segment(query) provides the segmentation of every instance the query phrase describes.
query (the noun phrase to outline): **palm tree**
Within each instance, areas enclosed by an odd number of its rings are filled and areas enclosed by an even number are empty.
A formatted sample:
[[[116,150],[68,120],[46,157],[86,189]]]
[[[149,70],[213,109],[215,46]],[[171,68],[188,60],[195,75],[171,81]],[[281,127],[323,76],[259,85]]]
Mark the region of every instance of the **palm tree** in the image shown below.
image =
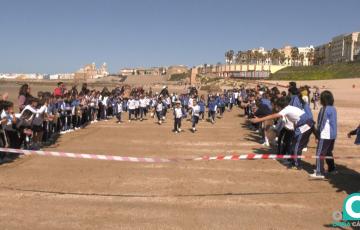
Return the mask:
[[[239,51],[238,51],[235,57],[235,63],[240,64],[241,64],[242,60],[242,56],[243,52],[241,50]]]
[[[262,65],[266,64],[266,62],[270,56],[269,52],[265,53],[266,54],[261,53],[261,55]]]
[[[304,65],[304,61],[305,57],[303,53],[302,52],[299,56],[300,61],[302,66]]]
[[[273,63],[274,60],[278,61],[276,62],[275,63],[279,64],[280,60],[280,55],[281,55],[278,49],[274,48],[271,50],[270,57],[271,55],[271,62]]]
[[[253,52],[251,50],[247,50],[246,52],[247,56],[246,54],[247,58],[247,64],[251,64],[253,57]]]
[[[286,59],[286,57],[284,51],[281,51],[280,56],[279,54],[279,58],[282,65],[285,61]]]
[[[299,58],[299,52],[298,47],[292,47],[291,50],[291,58],[293,62],[293,64],[297,62]]]
[[[233,62],[234,55],[234,51],[232,50],[230,50],[225,53],[226,62],[230,64]]]
[[[257,58],[257,62],[262,62],[260,63],[264,64],[264,59],[267,57],[262,53],[258,52],[257,55],[256,60]]]
[[[308,65],[313,65],[314,55],[314,51],[312,48],[307,54],[306,56],[308,60]]]

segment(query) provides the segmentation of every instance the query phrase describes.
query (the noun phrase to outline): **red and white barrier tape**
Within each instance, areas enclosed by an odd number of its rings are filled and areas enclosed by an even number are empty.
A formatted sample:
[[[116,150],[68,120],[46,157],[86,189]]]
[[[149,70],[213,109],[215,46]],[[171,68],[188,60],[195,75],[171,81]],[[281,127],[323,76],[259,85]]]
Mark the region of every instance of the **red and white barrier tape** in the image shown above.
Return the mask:
[[[113,161],[132,162],[153,163],[163,163],[172,161],[174,160],[168,159],[159,158],[139,157],[131,157],[115,156],[109,155],[87,154],[71,153],[65,152],[43,151],[24,150],[16,149],[4,148],[0,148],[0,152],[16,153],[26,155],[39,155],[44,156],[63,157],[70,158],[91,159],[100,160]]]
[[[359,159],[360,157],[360,156],[344,156],[340,157],[324,156],[316,156],[296,155],[287,155],[267,154],[245,154],[241,155],[229,155],[209,156],[205,156],[193,159],[193,160],[197,161],[206,160],[210,161],[211,160],[248,160],[269,159],[297,159],[295,158],[302,159],[318,159],[316,158],[323,159]]]
[[[88,154],[71,153],[65,152],[43,151],[26,150],[6,148],[0,148],[0,152],[16,153],[24,155],[37,155],[44,156],[63,157],[67,158],[90,159],[112,161],[132,162],[147,163],[162,163],[173,162],[182,160],[187,161],[201,161],[224,160],[248,160],[271,159],[297,159],[295,158],[304,159],[318,159],[316,158],[325,159],[360,159],[360,156],[343,156],[339,157],[323,156],[307,156],[303,155],[299,156],[293,155],[262,154],[253,154],[231,155],[206,156],[188,159],[180,159],[182,158],[174,159],[159,158],[145,157],[129,157],[108,155]]]

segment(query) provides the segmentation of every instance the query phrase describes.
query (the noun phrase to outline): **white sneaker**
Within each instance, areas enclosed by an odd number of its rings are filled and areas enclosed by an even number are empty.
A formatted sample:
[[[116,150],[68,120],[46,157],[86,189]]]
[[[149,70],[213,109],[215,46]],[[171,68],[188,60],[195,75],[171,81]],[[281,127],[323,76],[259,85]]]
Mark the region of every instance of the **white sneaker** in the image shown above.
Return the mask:
[[[191,129],[195,132],[196,130],[195,126],[194,128]]]
[[[325,179],[324,175],[318,175],[315,173],[311,174],[309,176],[314,179],[322,179],[320,180]]]
[[[66,134],[66,131],[61,131],[60,134]]]
[[[302,152],[307,152],[308,150],[308,148],[303,148]]]
[[[157,123],[162,124],[162,121],[161,120]]]
[[[265,142],[261,145],[268,147],[270,146],[269,142]]]
[[[180,127],[178,130],[180,133],[182,131]]]

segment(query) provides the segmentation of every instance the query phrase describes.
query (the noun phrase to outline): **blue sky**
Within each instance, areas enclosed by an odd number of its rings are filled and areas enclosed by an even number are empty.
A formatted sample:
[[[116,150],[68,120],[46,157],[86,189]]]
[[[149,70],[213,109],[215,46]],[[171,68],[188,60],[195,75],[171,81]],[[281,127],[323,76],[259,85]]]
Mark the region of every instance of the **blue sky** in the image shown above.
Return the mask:
[[[175,64],[184,64],[190,66],[207,63],[223,62],[225,51],[229,49],[244,50],[261,46],[266,48],[281,47],[285,44],[300,46],[312,44],[316,45],[326,42],[336,35],[353,31],[360,31],[359,8],[360,10],[360,0],[345,0],[341,1],[331,0],[260,0],[254,1],[214,0],[89,0],[0,0],[0,72],[36,72],[40,73],[73,72],[85,64],[95,62],[99,65],[103,62],[107,62],[112,73],[124,67],[139,66],[163,66]]]

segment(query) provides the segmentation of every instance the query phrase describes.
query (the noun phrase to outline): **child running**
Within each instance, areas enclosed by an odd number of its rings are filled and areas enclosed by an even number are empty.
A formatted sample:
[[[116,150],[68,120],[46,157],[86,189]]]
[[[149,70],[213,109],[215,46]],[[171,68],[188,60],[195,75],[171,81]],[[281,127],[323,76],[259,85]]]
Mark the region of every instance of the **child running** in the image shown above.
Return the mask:
[[[174,114],[174,130],[172,130],[176,133],[178,133],[182,131],[181,128],[181,122],[183,115],[183,111],[181,107],[181,103],[180,101],[176,101],[175,103]]]
[[[215,123],[215,119],[217,108],[217,104],[214,97],[212,96],[209,97],[208,106],[208,115],[209,121],[213,124]]]
[[[158,122],[159,126],[160,125],[162,124],[163,114],[163,105],[161,97],[160,96],[155,105],[155,112]]]
[[[196,100],[193,100],[192,113],[192,132],[195,132],[196,130],[196,125],[197,125],[199,121],[200,111],[200,106],[198,105]]]

